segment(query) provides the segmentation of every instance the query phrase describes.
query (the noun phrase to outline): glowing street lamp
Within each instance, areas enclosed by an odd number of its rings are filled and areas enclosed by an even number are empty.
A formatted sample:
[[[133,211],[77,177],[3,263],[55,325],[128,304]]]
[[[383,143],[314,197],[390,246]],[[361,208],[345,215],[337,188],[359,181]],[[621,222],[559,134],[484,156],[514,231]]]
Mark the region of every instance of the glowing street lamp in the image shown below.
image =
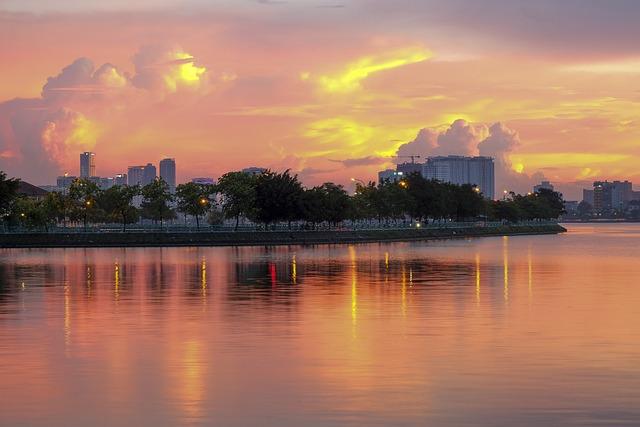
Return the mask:
[[[207,199],[203,197],[203,199],[202,197],[199,201],[201,205],[205,205],[207,203]]]

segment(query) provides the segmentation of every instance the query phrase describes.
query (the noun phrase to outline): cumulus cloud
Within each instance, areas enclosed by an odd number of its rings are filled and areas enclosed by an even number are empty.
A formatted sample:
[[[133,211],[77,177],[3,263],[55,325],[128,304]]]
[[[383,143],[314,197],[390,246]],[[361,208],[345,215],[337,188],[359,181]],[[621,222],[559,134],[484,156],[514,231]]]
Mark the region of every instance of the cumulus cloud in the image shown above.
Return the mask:
[[[529,175],[523,173],[524,165],[513,165],[510,159],[510,155],[520,144],[520,139],[518,133],[501,123],[496,123],[491,125],[470,123],[462,119],[458,119],[445,129],[433,128],[424,128],[419,131],[415,139],[400,146],[396,152],[400,158],[412,155],[419,155],[424,159],[429,156],[454,155],[473,156],[477,155],[493,157],[495,162],[496,187],[521,192],[530,191],[533,184],[541,181],[545,177],[540,172]]]
[[[193,92],[202,87],[206,68],[195,65],[195,59],[189,54],[176,47],[144,47],[134,56],[135,76],[131,76],[110,63],[106,63],[97,68],[90,59],[82,57],[63,68],[57,75],[49,77],[43,87],[40,98],[10,100],[0,104],[0,169],[13,176],[24,176],[27,171],[29,177],[37,183],[51,182],[71,160],[75,161],[77,152],[93,149],[99,141],[111,113],[125,114],[128,109],[137,108],[184,89]]]
[[[167,46],[155,45],[142,47],[133,58],[136,74],[133,79],[133,83],[138,87],[151,90],[173,93],[181,89],[192,89],[202,87],[206,82],[206,68],[196,65],[195,57],[176,46]]]

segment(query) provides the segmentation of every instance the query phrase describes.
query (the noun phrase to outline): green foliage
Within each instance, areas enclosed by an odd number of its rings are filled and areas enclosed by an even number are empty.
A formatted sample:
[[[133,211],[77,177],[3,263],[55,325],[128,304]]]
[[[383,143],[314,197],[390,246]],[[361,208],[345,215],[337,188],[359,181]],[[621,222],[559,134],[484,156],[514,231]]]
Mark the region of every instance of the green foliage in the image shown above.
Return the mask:
[[[136,223],[139,219],[139,210],[132,205],[134,198],[141,193],[139,186],[114,186],[100,193],[98,200],[98,204],[105,214],[105,221],[113,223],[121,223],[123,227],[123,231],[126,231],[126,225]]]
[[[9,215],[12,209],[12,206],[17,197],[17,192],[19,185],[19,179],[7,179],[6,174],[0,170],[0,219],[3,219]]]
[[[301,201],[303,192],[303,188],[296,176],[291,176],[288,170],[279,174],[271,171],[267,171],[258,176],[256,182],[256,197],[255,201],[256,219],[260,222],[267,224],[283,221],[291,222],[302,218],[302,210]]]
[[[20,197],[15,200],[14,209],[16,219],[20,225],[30,230],[48,230],[49,226],[55,223],[55,219],[48,214],[44,201],[37,200],[25,197]]]
[[[305,190],[302,194],[300,203],[303,219],[314,224],[325,222],[332,224],[337,224],[343,221],[348,215],[351,203],[350,198],[342,186],[331,183],[325,183],[325,184]]]
[[[211,210],[215,202],[213,198],[215,190],[213,185],[205,185],[193,183],[179,184],[176,189],[177,207],[178,211],[188,215],[194,216],[196,219],[197,228],[199,228],[199,218]]]
[[[229,172],[218,179],[217,190],[221,197],[222,211],[226,218],[231,218],[235,219],[235,227],[237,230],[239,223],[240,216],[249,217],[253,217],[256,198],[256,193],[257,177],[251,174],[240,172]]]
[[[173,197],[169,191],[169,187],[165,181],[160,178],[141,188],[141,192],[143,199],[141,206],[142,210],[142,216],[155,222],[160,222],[160,226],[163,227],[163,221],[167,219],[171,219],[175,218],[175,212],[170,207]]]
[[[78,179],[73,182],[69,190],[69,205],[70,209],[69,214],[70,218],[74,220],[82,220],[86,230],[88,222],[94,222],[102,218],[104,212],[100,210],[97,201],[101,192],[96,184],[88,180],[82,179]]]

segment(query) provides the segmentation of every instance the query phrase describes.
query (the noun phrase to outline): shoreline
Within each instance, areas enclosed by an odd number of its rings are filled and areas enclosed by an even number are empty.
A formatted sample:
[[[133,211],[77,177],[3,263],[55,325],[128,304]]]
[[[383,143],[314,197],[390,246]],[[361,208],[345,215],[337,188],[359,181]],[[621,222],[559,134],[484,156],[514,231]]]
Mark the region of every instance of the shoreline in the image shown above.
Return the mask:
[[[119,232],[97,233],[14,233],[0,234],[0,248],[67,248],[100,247],[176,247],[199,246],[266,246],[289,245],[344,244],[386,242],[423,241],[440,239],[499,236],[536,235],[557,234],[567,232],[565,228],[558,224],[542,224],[538,225],[506,225],[494,227],[473,227],[447,228],[348,230],[344,231],[270,231],[206,232]]]

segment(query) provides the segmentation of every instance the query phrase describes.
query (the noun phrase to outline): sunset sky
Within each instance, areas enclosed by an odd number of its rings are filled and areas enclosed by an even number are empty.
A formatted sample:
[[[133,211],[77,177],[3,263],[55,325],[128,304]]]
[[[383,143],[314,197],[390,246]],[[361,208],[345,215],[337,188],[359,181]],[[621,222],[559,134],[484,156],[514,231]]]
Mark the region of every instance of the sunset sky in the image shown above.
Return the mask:
[[[638,157],[640,153],[640,2],[635,0],[288,0],[184,0],[102,1],[0,0],[0,169],[36,184],[51,184],[62,172],[78,173],[79,151],[96,151],[97,173],[103,177],[126,171],[127,166],[176,157],[179,182],[197,176],[214,176],[250,165],[294,170],[307,185],[330,181],[348,184],[349,178],[374,179],[377,171],[394,165],[394,154],[480,154],[496,156],[499,188],[530,191],[530,185],[544,177],[558,184],[570,199],[596,178],[640,180]]]

